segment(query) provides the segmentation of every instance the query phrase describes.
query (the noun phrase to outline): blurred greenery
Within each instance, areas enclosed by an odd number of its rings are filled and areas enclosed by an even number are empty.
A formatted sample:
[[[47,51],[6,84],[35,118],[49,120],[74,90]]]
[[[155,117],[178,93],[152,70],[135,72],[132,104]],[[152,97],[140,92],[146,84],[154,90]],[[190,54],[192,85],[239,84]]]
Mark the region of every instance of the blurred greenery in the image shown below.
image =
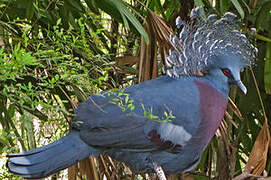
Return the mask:
[[[78,102],[84,101],[91,94],[110,89],[117,89],[138,83],[138,67],[134,65],[124,65],[120,66],[115,63],[115,58],[127,55],[138,56],[140,51],[140,39],[142,35],[147,43],[149,38],[143,27],[149,9],[166,19],[175,28],[175,20],[178,15],[187,20],[191,9],[196,6],[203,6],[206,14],[214,13],[221,15],[228,11],[235,13],[242,19],[242,30],[250,36],[259,50],[258,58],[254,70],[267,115],[269,120],[271,116],[271,0],[125,0],[72,0],[68,1],[60,0],[0,0],[0,119],[0,146],[1,160],[5,154],[28,150],[55,140],[63,136],[69,129],[74,109]],[[248,90],[248,95],[244,96],[239,93],[236,88],[232,89],[231,96],[243,115],[243,119],[239,119],[230,109],[230,114],[237,125],[237,128],[226,117],[227,147],[232,154],[224,151],[219,137],[213,139],[203,156],[196,172],[186,175],[198,179],[229,179],[241,173],[264,121],[263,112],[250,71],[246,69],[243,74],[243,78]],[[0,175],[2,179],[17,179],[19,178],[9,173],[3,165]],[[271,162],[269,157],[266,168],[267,175],[271,175]],[[120,172],[123,168],[123,164],[116,164],[119,172],[110,171],[112,174]],[[105,173],[102,169],[97,169],[101,178]],[[132,177],[128,174],[122,173],[122,177]],[[257,28],[256,32],[250,32],[250,28]],[[227,167],[222,166],[221,162],[226,163]],[[143,174],[143,178],[148,179]]]

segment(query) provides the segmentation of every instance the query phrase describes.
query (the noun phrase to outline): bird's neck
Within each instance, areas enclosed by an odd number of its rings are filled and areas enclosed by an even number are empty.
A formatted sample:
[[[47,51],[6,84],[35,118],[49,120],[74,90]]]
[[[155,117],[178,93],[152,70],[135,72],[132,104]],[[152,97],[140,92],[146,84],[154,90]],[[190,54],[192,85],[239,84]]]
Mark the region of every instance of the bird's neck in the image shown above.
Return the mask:
[[[229,90],[230,88],[227,77],[222,73],[220,69],[211,69],[203,78],[205,81],[206,79],[208,83],[221,93],[222,93],[225,98],[227,99],[229,94]]]

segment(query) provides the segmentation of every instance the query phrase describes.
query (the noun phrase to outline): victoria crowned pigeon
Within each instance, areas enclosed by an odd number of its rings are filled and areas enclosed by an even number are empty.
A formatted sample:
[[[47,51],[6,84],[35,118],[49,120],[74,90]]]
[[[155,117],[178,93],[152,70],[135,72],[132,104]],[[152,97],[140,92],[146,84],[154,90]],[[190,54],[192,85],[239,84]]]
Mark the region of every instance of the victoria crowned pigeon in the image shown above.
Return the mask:
[[[154,172],[153,161],[162,168],[166,174],[189,171],[196,167],[200,160],[201,155],[221,123],[227,104],[230,85],[235,84],[246,94],[246,88],[239,78],[241,69],[254,63],[257,50],[249,41],[245,35],[238,30],[240,23],[235,15],[231,13],[226,13],[220,19],[215,15],[211,15],[204,19],[197,11],[199,9],[194,9],[191,14],[191,21],[188,25],[178,17],[176,21],[177,27],[183,27],[179,36],[172,36],[171,40],[173,47],[166,60],[164,71],[166,75],[114,92],[106,92],[91,96],[77,108],[73,122],[73,128],[66,136],[48,145],[22,153],[6,155],[9,159],[7,165],[10,171],[25,178],[38,178],[45,177],[71,166],[87,157],[92,156],[96,157],[101,154],[106,154],[117,160],[125,163],[135,173],[145,173]]]

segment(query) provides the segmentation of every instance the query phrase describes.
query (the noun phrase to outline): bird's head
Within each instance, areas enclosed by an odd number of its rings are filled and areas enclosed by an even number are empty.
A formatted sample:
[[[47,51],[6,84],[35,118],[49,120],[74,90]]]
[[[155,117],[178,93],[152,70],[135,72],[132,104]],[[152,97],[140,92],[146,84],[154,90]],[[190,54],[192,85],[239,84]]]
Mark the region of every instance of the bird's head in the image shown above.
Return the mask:
[[[246,88],[240,79],[240,73],[243,68],[247,66],[251,66],[254,62],[258,50],[253,46],[245,35],[245,34],[240,31],[240,22],[236,15],[229,13],[225,13],[220,19],[215,15],[211,15],[204,19],[200,14],[200,9],[197,8],[191,11],[191,23],[187,24],[178,17],[176,21],[177,27],[183,27],[178,37],[176,36],[171,36],[171,40],[173,47],[166,60],[166,65],[165,69],[167,74],[172,77],[178,77],[183,74],[192,75],[199,74],[202,72],[207,72],[214,71],[223,78],[230,84],[236,84],[246,95]]]
[[[247,93],[247,90],[245,86],[242,82],[240,76],[241,71],[248,65],[246,63],[239,58],[242,58],[233,54],[226,54],[224,55],[222,57],[222,55],[214,57],[215,59],[216,57],[216,63],[211,66],[210,67],[210,72],[214,70],[218,73],[216,75],[220,76],[224,79],[230,84],[234,84],[238,86],[241,91],[245,94]]]

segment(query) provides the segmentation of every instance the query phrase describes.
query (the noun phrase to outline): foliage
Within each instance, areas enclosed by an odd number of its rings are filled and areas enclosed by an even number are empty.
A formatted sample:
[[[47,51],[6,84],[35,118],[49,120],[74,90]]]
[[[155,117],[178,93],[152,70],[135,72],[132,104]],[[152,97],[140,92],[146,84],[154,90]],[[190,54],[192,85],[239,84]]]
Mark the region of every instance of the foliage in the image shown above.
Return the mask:
[[[116,92],[108,92],[107,95],[110,96],[114,96],[114,98],[110,99],[110,103],[117,105],[121,110],[123,112],[127,111],[131,111],[132,112],[135,108],[134,104],[134,100],[131,98],[129,94],[124,92],[124,89],[121,90]]]
[[[254,39],[259,51],[258,60],[254,70],[267,117],[270,120],[271,108],[271,5],[270,0],[176,0],[132,0],[128,1],[120,0],[73,0],[67,1],[59,0],[45,1],[29,0],[0,0],[0,134],[0,151],[3,156],[8,153],[31,149],[59,138],[68,130],[77,102],[83,101],[88,95],[110,89],[118,89],[136,83],[142,69],[137,70],[138,58],[141,44],[140,37],[141,34],[151,47],[159,41],[151,36],[160,31],[164,21],[150,21],[147,17],[150,10],[167,20],[174,29],[175,19],[179,15],[184,19],[188,19],[188,13],[195,5],[204,7],[206,15],[213,13],[221,15],[228,11],[238,14],[243,23],[242,30]],[[251,72],[247,69],[243,74],[243,78],[248,88],[248,96],[239,95],[236,88],[231,89],[231,97],[241,112],[242,117],[236,115],[236,109],[228,108],[228,116],[210,145],[204,153],[200,164],[196,172],[188,175],[196,179],[206,179],[210,178],[223,179],[229,179],[241,173],[246,164],[254,143],[265,121],[263,111]],[[115,164],[107,157],[100,157],[97,161],[99,165],[99,177],[125,178],[134,176],[127,172],[122,164]],[[158,70],[164,59],[163,52],[157,50],[150,64],[155,60],[160,65],[156,67],[157,73],[150,73],[150,67],[147,63],[143,74],[149,75],[149,79],[161,74]],[[117,103],[124,111],[133,109],[133,100],[124,92],[112,103]],[[161,120],[152,113],[152,109],[145,109],[144,117]],[[151,33],[142,27],[145,22],[156,31]],[[168,112],[162,120],[172,120],[174,112]],[[15,177],[4,170],[0,175],[9,179]],[[267,160],[266,170],[268,175],[271,175],[271,163]],[[250,33],[250,29],[256,27],[256,33]],[[115,57],[123,57],[120,62],[115,61]],[[147,175],[141,175],[146,179]]]
[[[148,109],[145,108],[144,104],[141,104],[144,114],[144,116],[147,120],[148,119],[159,122],[170,122],[173,120],[171,119],[177,118],[173,115],[172,111],[166,112],[168,111],[164,111],[163,116],[161,117],[157,115],[153,114],[153,108],[151,107]]]
[[[90,13],[74,20],[73,24],[76,28],[71,25],[66,27],[60,18],[53,23],[46,26],[39,24],[30,24],[31,21],[22,16],[15,17],[11,20],[12,13],[3,15],[5,11],[8,12],[11,5],[8,3],[1,8],[2,20],[9,17],[9,21],[1,21],[2,29],[1,40],[4,40],[5,46],[0,49],[0,113],[1,135],[0,152],[10,153],[19,151],[18,147],[24,151],[30,149],[34,148],[41,143],[41,140],[46,141],[52,141],[62,137],[67,130],[73,115],[73,110],[75,107],[75,101],[83,101],[87,95],[116,86],[118,86],[107,70],[111,69],[110,60],[111,58],[107,51],[108,47],[104,47],[105,43],[101,43],[100,34],[105,31],[102,27],[107,20],[97,15]],[[99,28],[94,29],[88,29],[87,22],[95,18],[102,20],[96,23]]]
[[[151,120],[159,122],[170,122],[173,120],[172,119],[176,118],[173,114],[171,110],[164,111],[162,116],[156,115],[153,113],[153,109],[152,107],[148,108],[146,108],[144,104],[141,103],[141,107],[139,107],[138,108],[137,112],[135,112],[135,107],[134,100],[130,95],[130,94],[125,92],[125,89],[122,89],[118,91],[110,91],[104,94],[106,94],[107,95],[99,94],[97,95],[105,98],[107,97],[111,97],[111,100],[110,98],[109,102],[118,106],[122,112],[124,112],[129,116],[133,116],[140,117]],[[141,114],[141,109],[142,111],[143,113]]]

